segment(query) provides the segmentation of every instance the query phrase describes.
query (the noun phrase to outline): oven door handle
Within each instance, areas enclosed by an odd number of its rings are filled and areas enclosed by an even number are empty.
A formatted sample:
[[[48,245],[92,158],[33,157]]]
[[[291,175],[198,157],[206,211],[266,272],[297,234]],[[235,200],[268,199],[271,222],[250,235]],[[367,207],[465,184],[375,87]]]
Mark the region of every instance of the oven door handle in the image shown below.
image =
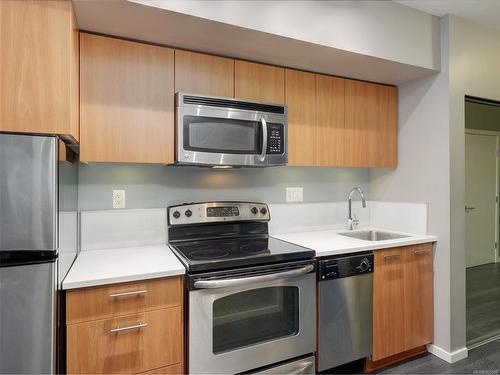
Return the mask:
[[[292,375],[299,374],[304,374],[306,370],[308,370],[313,364],[313,362],[311,361],[306,361],[308,362],[303,362],[298,364],[298,366],[294,369],[291,370],[288,374]]]
[[[259,154],[259,159],[262,163],[264,161],[266,156],[267,150],[267,144],[268,140],[267,133],[267,123],[266,121],[262,116],[260,120],[261,121],[262,129],[262,150],[260,156]]]
[[[265,275],[248,277],[228,279],[216,280],[199,280],[194,282],[194,287],[200,289],[212,289],[230,287],[241,286],[249,284],[259,283],[264,282],[295,277],[303,275],[308,273],[314,270],[314,265],[310,264],[300,268],[288,271],[281,272]]]

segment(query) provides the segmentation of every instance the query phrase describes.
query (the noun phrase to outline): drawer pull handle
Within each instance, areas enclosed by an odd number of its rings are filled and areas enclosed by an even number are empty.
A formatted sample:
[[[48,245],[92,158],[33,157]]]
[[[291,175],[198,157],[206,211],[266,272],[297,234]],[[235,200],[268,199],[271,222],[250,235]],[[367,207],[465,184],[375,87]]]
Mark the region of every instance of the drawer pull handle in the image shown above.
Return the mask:
[[[414,253],[415,255],[419,255],[426,254],[430,252],[430,250],[426,249],[428,250],[415,250]]]
[[[136,329],[140,329],[148,326],[148,324],[146,323],[139,323],[134,325],[123,327],[118,327],[110,330],[110,333],[115,333],[129,330]]]
[[[136,296],[142,295],[147,293],[147,290],[139,290],[137,291],[126,292],[111,294],[108,296],[111,298],[125,297],[132,296]]]
[[[384,255],[384,259],[387,260],[399,258],[402,256],[399,254],[390,254],[388,255]]]

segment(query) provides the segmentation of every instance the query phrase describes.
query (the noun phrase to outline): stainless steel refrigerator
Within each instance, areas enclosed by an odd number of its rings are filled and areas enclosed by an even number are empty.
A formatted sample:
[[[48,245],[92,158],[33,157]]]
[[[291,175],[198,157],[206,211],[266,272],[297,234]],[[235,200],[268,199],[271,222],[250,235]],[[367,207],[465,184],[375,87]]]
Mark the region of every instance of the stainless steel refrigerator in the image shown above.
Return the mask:
[[[60,140],[53,136],[37,136],[0,133],[0,362],[0,374],[24,373],[51,374],[59,371],[57,348],[62,346],[60,285],[76,256],[78,248],[78,220],[77,207],[78,185],[78,162],[59,161],[58,154]]]

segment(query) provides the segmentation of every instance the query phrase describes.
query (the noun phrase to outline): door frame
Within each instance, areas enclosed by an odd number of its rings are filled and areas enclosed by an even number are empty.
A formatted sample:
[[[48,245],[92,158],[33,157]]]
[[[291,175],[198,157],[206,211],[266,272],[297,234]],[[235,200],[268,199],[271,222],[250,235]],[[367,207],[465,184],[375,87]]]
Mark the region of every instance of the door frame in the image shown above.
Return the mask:
[[[495,216],[495,263],[500,261],[500,206],[499,208],[500,200],[500,159],[500,131],[479,130],[475,129],[465,129],[465,134],[478,135],[487,135],[496,137],[496,193]],[[464,175],[465,179],[466,177],[465,173]],[[465,159],[467,156],[465,154]]]

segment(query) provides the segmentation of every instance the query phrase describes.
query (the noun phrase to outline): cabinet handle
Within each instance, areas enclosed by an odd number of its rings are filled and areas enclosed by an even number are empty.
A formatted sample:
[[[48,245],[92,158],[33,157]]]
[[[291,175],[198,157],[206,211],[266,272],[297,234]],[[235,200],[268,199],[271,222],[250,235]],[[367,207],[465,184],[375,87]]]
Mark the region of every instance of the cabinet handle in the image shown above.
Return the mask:
[[[139,323],[134,325],[122,327],[118,327],[110,330],[110,333],[115,333],[129,330],[136,329],[140,329],[148,326],[148,324],[146,323]]]
[[[147,290],[139,290],[137,291],[126,292],[111,294],[109,296],[110,298],[127,297],[133,296],[137,296],[142,295],[147,293]]]
[[[384,259],[387,260],[399,258],[402,256],[399,254],[391,254],[389,255],[384,255]]]
[[[431,251],[428,249],[424,250],[415,250],[414,253],[416,255],[420,255],[429,253]]]

